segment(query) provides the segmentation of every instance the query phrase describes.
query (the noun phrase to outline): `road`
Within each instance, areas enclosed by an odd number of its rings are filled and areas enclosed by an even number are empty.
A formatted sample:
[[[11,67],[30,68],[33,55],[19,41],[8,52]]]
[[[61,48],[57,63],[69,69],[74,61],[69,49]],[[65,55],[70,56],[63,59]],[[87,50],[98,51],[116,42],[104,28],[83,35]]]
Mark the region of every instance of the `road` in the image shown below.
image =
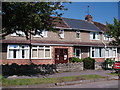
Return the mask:
[[[120,80],[119,83],[118,82],[118,80],[111,80],[109,81],[102,81],[89,83],[83,84],[70,85],[62,86],[50,87],[53,88],[118,88],[118,84],[119,84],[120,84]]]

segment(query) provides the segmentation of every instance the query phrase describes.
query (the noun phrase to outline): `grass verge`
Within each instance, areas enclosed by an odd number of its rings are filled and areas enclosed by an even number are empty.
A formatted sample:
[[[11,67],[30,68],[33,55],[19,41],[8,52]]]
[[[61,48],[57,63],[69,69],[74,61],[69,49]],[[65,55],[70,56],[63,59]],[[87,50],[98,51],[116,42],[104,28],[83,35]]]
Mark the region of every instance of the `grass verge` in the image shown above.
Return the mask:
[[[106,73],[109,75],[118,76],[118,73]]]
[[[71,81],[85,80],[96,79],[101,78],[105,78],[105,77],[98,75],[80,75],[78,76],[74,76],[64,77],[50,78],[34,78],[20,79],[9,79],[3,78],[2,81],[2,85],[5,86],[11,86],[24,85],[28,85],[43,84],[57,83]]]

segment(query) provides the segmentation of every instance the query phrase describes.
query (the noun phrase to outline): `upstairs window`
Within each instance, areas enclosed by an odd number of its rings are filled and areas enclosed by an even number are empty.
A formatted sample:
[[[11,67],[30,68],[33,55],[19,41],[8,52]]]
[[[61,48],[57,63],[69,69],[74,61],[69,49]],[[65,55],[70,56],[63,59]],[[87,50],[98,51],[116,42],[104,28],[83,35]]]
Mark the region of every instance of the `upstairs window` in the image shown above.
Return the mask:
[[[40,31],[42,30],[36,30],[35,32],[35,36],[33,37],[47,37],[47,31],[46,30]]]
[[[99,32],[90,32],[90,40],[99,40],[100,38]]]
[[[64,38],[64,30],[60,30],[59,33],[59,35],[61,39]]]
[[[111,37],[107,34],[104,34],[104,40],[111,41]]]
[[[25,36],[25,33],[21,31],[17,31],[13,33],[12,32],[11,36]]]
[[[76,39],[80,39],[80,31],[76,31]]]

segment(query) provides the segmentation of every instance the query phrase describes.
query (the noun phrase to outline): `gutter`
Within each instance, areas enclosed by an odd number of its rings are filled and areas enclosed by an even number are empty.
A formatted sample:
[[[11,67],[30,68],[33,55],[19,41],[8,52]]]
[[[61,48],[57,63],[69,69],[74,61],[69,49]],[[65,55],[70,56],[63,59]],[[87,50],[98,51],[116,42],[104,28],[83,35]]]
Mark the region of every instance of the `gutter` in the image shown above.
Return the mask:
[[[98,32],[102,32],[103,34],[103,31],[99,31],[93,30],[84,29],[72,28],[67,28],[57,27],[53,27],[59,29],[63,29],[74,30],[72,29],[78,30],[87,31]]]

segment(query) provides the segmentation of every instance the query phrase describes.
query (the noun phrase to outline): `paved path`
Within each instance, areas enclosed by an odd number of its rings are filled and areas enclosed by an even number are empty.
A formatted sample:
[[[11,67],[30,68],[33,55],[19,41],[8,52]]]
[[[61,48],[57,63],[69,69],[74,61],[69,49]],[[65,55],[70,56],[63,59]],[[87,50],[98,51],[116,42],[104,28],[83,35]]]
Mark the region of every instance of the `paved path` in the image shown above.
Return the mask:
[[[94,82],[83,84],[70,85],[62,86],[48,87],[51,88],[118,88],[118,80],[112,80],[108,81],[102,81]]]
[[[48,78],[61,77],[71,76],[84,75],[89,75],[94,74],[104,76],[111,76],[106,73],[111,73],[111,71],[107,70],[86,70],[84,71],[79,71],[73,72],[69,72],[55,73],[56,74],[41,76],[43,75],[38,75],[24,76],[19,76],[13,75],[15,76],[10,76],[7,78]]]

